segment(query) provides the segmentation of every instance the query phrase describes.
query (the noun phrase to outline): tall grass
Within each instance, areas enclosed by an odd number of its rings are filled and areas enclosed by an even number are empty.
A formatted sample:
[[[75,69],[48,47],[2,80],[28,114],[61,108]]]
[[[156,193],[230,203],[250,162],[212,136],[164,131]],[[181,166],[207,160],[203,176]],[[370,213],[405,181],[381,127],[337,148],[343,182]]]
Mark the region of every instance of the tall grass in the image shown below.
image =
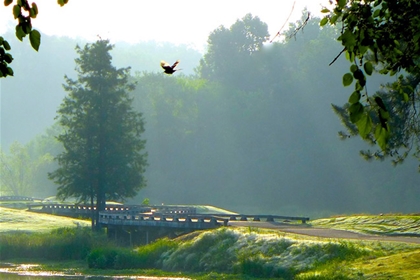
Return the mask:
[[[110,269],[159,269],[167,271],[175,271],[208,273],[212,272],[245,275],[262,278],[274,277],[284,279],[294,279],[297,274],[322,266],[328,262],[346,261],[370,254],[370,251],[359,244],[351,242],[313,241],[295,239],[276,233],[268,233],[243,230],[222,228],[217,230],[206,231],[189,240],[177,240],[161,239],[151,244],[133,249],[118,247],[105,243],[97,247],[92,240],[92,235],[84,232],[71,232],[62,242],[52,242],[51,246],[43,244],[45,248],[55,254],[55,259],[64,258],[73,247],[79,249],[73,251],[74,258],[86,257],[89,268]],[[83,241],[73,242],[71,236],[76,236],[78,233],[80,238],[82,234],[87,234],[87,239],[83,237]],[[36,241],[28,247],[37,248]],[[65,254],[59,254],[64,250]],[[63,236],[63,232],[59,233]]]
[[[199,272],[204,273],[212,272],[245,275],[262,278],[274,277],[284,279],[294,279],[297,274],[310,270],[327,263],[354,259],[371,254],[370,250],[359,244],[351,242],[316,241],[299,240],[273,233],[257,233],[244,230],[234,230],[223,228],[217,230],[207,231],[188,241],[163,239],[151,244],[140,247],[135,250],[108,248],[100,248],[92,251],[88,257],[89,267],[118,269],[127,268],[138,268],[161,269],[167,271]]]
[[[236,229],[222,228],[215,230],[204,231],[189,238],[171,240],[167,239],[161,239],[151,244],[139,247],[135,249],[119,247],[107,240],[105,235],[93,234],[89,228],[64,228],[53,231],[49,234],[22,233],[0,234],[0,259],[23,258],[55,260],[86,260],[89,268],[110,269],[158,269],[166,271],[179,271],[193,273],[209,273],[213,272],[232,275],[236,274],[248,277],[290,279],[351,279],[350,275],[358,275],[343,264],[357,260],[377,258],[379,256],[389,254],[391,248],[398,251],[405,251],[413,246],[419,248],[413,245],[399,245],[375,242],[340,241],[321,239],[304,239],[272,231],[253,231],[245,229]]]
[[[88,266],[91,268],[110,269],[143,269],[162,268],[162,257],[170,252],[179,245],[178,243],[165,238],[156,241],[156,242],[140,247],[135,250],[125,248],[108,246],[100,248],[93,249],[87,257]]]
[[[0,260],[21,258],[32,259],[59,260],[84,260],[90,251],[94,248],[103,246],[109,243],[104,235],[95,234],[91,232],[90,228],[62,228],[53,230],[49,233],[34,233],[16,232],[0,233]]]

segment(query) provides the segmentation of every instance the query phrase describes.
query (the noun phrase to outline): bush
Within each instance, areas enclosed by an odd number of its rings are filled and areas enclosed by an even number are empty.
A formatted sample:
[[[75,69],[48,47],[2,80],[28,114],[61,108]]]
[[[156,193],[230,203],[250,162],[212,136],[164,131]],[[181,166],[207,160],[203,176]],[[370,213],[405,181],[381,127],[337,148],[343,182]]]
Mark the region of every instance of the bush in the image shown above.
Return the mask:
[[[0,234],[0,259],[3,260],[14,258],[43,259],[52,260],[83,260],[93,248],[101,246],[108,243],[105,236],[93,234],[89,228],[63,228],[54,230],[49,233],[22,233],[20,232]]]
[[[136,250],[124,248],[111,247],[97,248],[91,251],[87,258],[89,268],[110,269],[130,269],[161,268],[162,259],[162,254],[169,251],[175,247],[176,243],[167,239],[161,239],[151,244],[140,247]]]
[[[118,255],[117,249],[113,248],[99,248],[92,250],[87,257],[88,267],[90,268],[109,269],[113,269],[115,265],[116,256]]]

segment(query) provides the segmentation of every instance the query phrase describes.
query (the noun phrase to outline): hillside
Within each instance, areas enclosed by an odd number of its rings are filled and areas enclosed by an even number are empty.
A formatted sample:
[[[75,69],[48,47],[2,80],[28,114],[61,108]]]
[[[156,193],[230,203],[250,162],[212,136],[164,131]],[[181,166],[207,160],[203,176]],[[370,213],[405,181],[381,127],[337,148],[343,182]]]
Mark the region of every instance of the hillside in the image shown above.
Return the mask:
[[[90,221],[70,218],[51,215],[47,214],[35,213],[29,212],[25,210],[11,209],[10,208],[0,207],[0,233],[9,232],[19,231],[32,232],[48,232],[54,229],[66,227],[90,226]]]

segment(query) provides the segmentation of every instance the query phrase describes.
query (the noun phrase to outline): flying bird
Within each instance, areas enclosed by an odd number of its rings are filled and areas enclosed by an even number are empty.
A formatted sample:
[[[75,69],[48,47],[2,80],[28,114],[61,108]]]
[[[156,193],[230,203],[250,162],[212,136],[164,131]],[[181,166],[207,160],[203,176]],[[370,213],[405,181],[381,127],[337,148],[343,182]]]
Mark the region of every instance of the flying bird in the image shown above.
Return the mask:
[[[161,63],[160,62],[162,68],[164,69],[164,73],[168,74],[172,74],[176,71],[182,69],[178,69],[176,70],[175,68],[178,64],[180,62],[178,59],[172,66],[166,62],[162,60]]]

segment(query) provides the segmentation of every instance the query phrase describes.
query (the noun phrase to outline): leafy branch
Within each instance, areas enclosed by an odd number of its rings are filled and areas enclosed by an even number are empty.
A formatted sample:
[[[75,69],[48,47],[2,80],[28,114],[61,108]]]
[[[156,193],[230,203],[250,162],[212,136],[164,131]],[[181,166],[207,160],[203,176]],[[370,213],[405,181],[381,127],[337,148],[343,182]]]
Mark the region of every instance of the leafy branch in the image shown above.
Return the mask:
[[[420,38],[420,23],[418,13],[420,6],[420,2],[405,0],[401,1],[371,0],[337,0],[333,9],[323,8],[321,12],[329,14],[320,20],[320,25],[323,26],[327,24],[334,25],[341,23],[341,34],[337,39],[343,45],[343,49],[329,65],[333,64],[343,52],[351,64],[349,72],[344,74],[342,80],[344,87],[350,86],[355,81],[353,93],[349,97],[349,105],[347,112],[351,122],[357,126],[360,136],[364,139],[372,135],[382,151],[387,151],[392,130],[397,129],[391,126],[390,111],[394,104],[387,102],[380,96],[369,98],[367,94],[366,85],[367,76],[371,76],[374,71],[386,75],[394,75],[402,69],[408,74],[419,73],[420,48],[418,42]],[[395,90],[407,102],[416,103],[408,98],[409,94],[406,90],[400,87]],[[372,118],[371,112],[375,112],[375,118]],[[362,95],[366,97],[364,101],[360,99]]]
[[[15,30],[15,34],[17,38],[21,41],[29,34],[29,40],[31,45],[34,50],[38,51],[41,43],[41,35],[39,31],[32,28],[32,19],[36,18],[38,14],[38,6],[33,2],[30,6],[28,0],[17,0],[12,10],[14,19],[18,21]],[[7,52],[11,50],[10,44],[2,37],[0,35],[0,78],[9,76],[13,76],[13,69],[8,65],[12,63],[13,59],[11,54]],[[58,0],[57,2],[61,7],[68,3],[68,0]],[[7,6],[11,5],[15,1],[11,0],[4,0],[4,5]]]

